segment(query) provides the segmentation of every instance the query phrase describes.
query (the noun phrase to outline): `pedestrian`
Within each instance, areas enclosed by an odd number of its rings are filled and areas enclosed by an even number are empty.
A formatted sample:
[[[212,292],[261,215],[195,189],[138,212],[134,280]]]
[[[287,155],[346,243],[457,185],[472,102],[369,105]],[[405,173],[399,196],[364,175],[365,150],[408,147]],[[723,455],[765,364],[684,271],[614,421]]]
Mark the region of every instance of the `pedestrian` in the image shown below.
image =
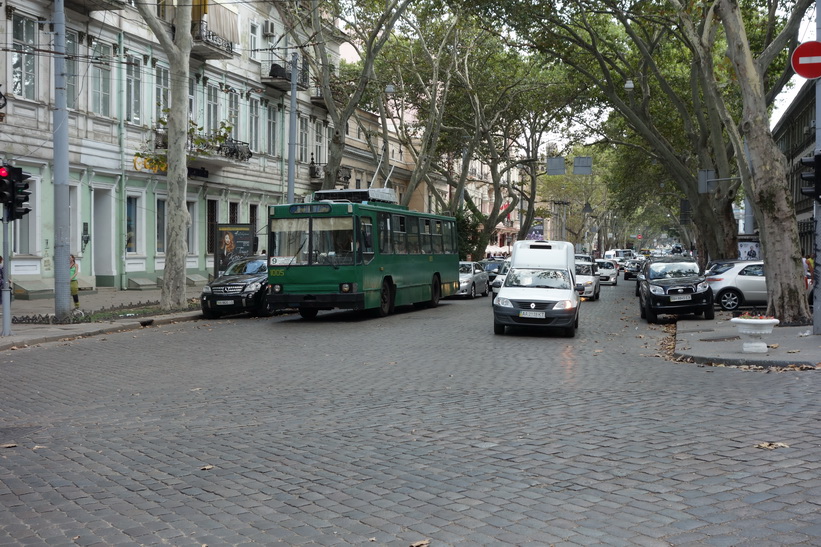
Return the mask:
[[[79,310],[79,283],[78,278],[79,270],[79,266],[76,262],[75,257],[72,253],[70,256],[70,292],[74,302],[74,308]]]

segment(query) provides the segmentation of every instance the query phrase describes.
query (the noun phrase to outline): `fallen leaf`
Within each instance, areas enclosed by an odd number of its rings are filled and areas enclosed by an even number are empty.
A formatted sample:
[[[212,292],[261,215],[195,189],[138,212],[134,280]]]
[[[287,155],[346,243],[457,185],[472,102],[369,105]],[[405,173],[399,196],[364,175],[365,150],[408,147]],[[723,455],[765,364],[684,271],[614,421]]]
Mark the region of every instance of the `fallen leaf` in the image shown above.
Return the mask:
[[[768,346],[766,347],[774,349],[779,347],[779,344],[775,343],[776,344],[768,344]]]
[[[756,448],[767,449],[772,450],[778,448],[786,448],[790,447],[787,444],[779,442],[763,442],[755,445]]]
[[[202,467],[201,466],[200,470],[210,470],[214,468],[214,466],[212,465],[206,465]]]
[[[410,544],[410,547],[425,547],[429,545],[430,545],[430,541],[431,540],[428,539],[416,542]]]
[[[800,353],[800,350],[788,350],[787,353]]]
[[[19,446],[15,443],[7,443],[9,444],[0,445],[0,448],[13,448]]]

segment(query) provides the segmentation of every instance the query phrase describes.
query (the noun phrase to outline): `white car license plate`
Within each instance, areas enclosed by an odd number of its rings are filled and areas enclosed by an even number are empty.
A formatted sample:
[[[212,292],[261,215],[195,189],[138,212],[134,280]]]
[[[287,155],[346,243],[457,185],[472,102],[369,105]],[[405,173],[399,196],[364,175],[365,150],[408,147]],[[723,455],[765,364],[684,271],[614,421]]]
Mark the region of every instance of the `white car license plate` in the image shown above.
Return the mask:
[[[691,300],[691,295],[687,294],[683,295],[671,295],[670,297],[670,301],[673,302],[683,301],[687,301]]]
[[[219,305],[233,305],[235,301],[231,300],[217,300],[216,304]]]
[[[528,311],[524,310],[519,312],[519,317],[528,318],[532,318],[545,319],[545,311]]]

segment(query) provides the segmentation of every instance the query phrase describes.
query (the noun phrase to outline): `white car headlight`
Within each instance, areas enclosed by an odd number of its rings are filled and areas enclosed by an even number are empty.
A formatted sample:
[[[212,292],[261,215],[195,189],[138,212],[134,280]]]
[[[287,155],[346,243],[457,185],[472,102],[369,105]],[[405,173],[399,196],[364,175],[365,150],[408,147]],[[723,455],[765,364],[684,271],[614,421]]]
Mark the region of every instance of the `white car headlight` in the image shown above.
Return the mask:
[[[497,305],[501,307],[510,307],[510,308],[514,307],[510,300],[507,298],[499,296],[497,296],[494,300],[494,305]]]
[[[699,284],[696,289],[696,292],[699,293],[707,291],[710,287],[709,283],[705,281],[700,283]]]
[[[561,300],[556,303],[553,308],[555,310],[571,310],[575,307],[573,301],[569,300]]]
[[[202,294],[212,294],[212,290],[210,286],[209,285],[205,285],[202,290]]]
[[[660,286],[654,285],[650,284],[652,285],[649,285],[649,290],[652,294],[659,295],[664,295],[665,293],[664,289]]]

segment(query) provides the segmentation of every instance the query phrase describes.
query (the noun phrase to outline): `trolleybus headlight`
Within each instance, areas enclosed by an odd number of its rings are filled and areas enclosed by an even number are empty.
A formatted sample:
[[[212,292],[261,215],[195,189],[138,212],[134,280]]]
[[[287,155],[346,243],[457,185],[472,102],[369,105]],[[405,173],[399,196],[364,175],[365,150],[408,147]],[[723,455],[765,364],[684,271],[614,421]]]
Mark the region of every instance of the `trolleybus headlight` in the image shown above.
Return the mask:
[[[340,286],[340,292],[345,293],[351,293],[356,291],[355,287],[356,287],[354,283],[341,283]]]
[[[282,285],[278,284],[274,284],[271,288],[272,292],[277,293],[281,293],[282,291]]]

